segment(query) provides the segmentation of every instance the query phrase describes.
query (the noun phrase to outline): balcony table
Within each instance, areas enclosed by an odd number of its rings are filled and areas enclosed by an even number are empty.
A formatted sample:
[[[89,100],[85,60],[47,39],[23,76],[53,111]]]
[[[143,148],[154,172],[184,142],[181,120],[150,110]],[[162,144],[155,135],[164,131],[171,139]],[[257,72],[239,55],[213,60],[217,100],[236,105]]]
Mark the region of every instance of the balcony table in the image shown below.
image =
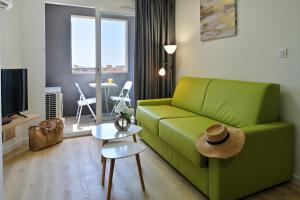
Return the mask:
[[[109,113],[108,108],[108,101],[110,90],[111,88],[115,88],[119,86],[115,83],[102,82],[101,85],[101,89],[102,87],[104,91],[105,103],[106,108],[106,112]],[[89,86],[93,88],[96,88],[96,83],[89,83]]]

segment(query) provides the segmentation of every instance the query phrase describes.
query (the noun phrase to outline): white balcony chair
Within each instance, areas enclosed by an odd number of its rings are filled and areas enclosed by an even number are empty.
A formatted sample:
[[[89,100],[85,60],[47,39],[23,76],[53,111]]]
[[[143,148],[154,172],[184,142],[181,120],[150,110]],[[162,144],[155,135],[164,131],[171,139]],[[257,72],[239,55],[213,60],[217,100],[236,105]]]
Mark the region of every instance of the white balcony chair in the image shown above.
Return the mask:
[[[114,106],[111,113],[113,113],[115,110],[117,103],[122,100],[127,103],[131,106],[131,100],[129,96],[130,90],[131,92],[132,84],[133,84],[132,81],[126,81],[126,82],[123,87],[119,95],[120,96],[110,96],[110,99],[115,102]]]
[[[90,105],[95,104],[96,104],[96,98],[86,98],[80,87],[78,83],[76,81],[75,85],[77,89],[79,94],[80,94],[80,98],[77,102],[78,105],[76,119],[78,119],[77,124],[77,126],[80,122],[81,114],[83,106],[87,106],[89,109],[91,113],[93,118],[96,120],[96,118],[95,114],[92,109]]]

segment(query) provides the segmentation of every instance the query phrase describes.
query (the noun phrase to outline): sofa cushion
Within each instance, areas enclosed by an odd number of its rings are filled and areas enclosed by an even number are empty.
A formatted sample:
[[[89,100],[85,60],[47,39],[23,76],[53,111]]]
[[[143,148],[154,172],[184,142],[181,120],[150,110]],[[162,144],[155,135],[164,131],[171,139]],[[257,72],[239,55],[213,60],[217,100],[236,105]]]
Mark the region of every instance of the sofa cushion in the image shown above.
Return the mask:
[[[158,106],[138,106],[136,116],[137,120],[144,126],[146,127],[150,130],[158,135],[158,132],[159,120],[169,118],[173,118],[190,117],[197,116],[197,115],[191,112],[175,107],[167,105],[162,105]]]
[[[179,81],[176,87],[176,89],[174,93],[172,101],[172,105],[198,114],[201,114],[201,111],[206,91],[208,86],[211,79],[200,78],[184,77],[179,80]]]
[[[205,116],[213,119],[237,127],[241,127],[263,123],[278,121],[279,111],[280,85],[276,84],[239,81],[223,80],[212,80],[208,87],[202,110],[202,114]]]
[[[198,135],[202,134],[205,129],[211,125],[218,122],[204,117],[199,116],[197,117],[182,118],[170,119],[164,119],[160,121],[159,128],[159,137],[196,165],[202,167],[207,167],[207,158],[203,156],[199,153],[195,147],[195,140]]]

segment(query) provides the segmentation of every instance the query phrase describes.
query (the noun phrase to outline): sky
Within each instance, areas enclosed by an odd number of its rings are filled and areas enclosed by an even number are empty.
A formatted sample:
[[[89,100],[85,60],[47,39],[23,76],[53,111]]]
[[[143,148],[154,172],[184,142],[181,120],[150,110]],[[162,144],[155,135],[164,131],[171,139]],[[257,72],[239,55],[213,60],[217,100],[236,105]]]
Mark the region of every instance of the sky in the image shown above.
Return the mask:
[[[72,66],[77,65],[90,68],[96,66],[95,61],[96,61],[95,54],[96,56],[95,49],[95,18],[71,16],[72,31]],[[117,66],[120,65],[126,65],[126,44],[127,26],[125,21],[102,19],[101,22],[101,57],[102,67],[109,65]]]

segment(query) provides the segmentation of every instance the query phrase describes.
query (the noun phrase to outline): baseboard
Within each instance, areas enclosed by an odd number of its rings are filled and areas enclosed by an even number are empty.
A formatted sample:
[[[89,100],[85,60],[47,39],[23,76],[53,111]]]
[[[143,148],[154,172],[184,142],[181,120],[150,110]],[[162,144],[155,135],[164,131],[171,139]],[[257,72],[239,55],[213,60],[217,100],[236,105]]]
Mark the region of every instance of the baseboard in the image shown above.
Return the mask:
[[[14,158],[17,156],[18,156],[23,153],[29,150],[29,146],[28,144],[24,144],[14,149],[10,152],[3,156],[3,160],[4,162]]]
[[[64,139],[75,138],[77,137],[90,136],[92,135],[92,131],[91,130],[87,130],[85,131],[81,131],[74,133],[70,133],[64,134]]]
[[[16,149],[24,145],[27,145],[28,147],[29,141],[28,137],[27,137],[17,141],[15,141],[10,144],[9,144],[3,148],[3,154],[4,156],[12,152]],[[91,130],[84,130],[86,131],[81,131],[74,133],[64,134],[64,139],[79,137],[88,136],[92,135],[92,134]]]
[[[18,141],[8,145],[8,146],[5,147],[5,149],[3,149],[3,155],[5,155],[13,151],[19,147],[23,145],[28,145],[29,143],[29,142],[28,138],[24,138],[24,139]]]
[[[300,186],[300,177],[295,175],[293,175],[293,177],[292,182]]]

